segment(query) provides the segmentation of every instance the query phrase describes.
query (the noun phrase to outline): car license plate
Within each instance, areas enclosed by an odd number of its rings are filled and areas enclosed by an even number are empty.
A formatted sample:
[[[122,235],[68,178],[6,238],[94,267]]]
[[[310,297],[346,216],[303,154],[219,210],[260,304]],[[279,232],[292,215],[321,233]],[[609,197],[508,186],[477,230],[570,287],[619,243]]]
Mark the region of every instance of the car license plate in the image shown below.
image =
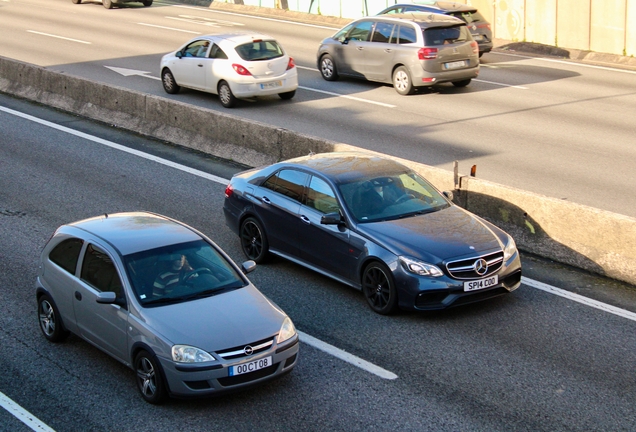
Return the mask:
[[[464,282],[464,291],[466,292],[484,289],[494,286],[498,284],[498,275],[495,275],[488,278],[468,282]]]
[[[279,80],[279,81],[270,82],[266,83],[261,83],[260,85],[261,89],[267,89],[281,87],[282,85],[282,81]]]
[[[473,39],[476,41],[481,41],[483,40],[483,36],[481,35],[473,35]]]
[[[256,371],[270,366],[272,365],[272,357],[271,356],[253,361],[251,362],[229,367],[229,376],[234,376]]]
[[[460,68],[466,66],[466,61],[457,61],[453,62],[449,62],[444,64],[445,69],[455,69]]]

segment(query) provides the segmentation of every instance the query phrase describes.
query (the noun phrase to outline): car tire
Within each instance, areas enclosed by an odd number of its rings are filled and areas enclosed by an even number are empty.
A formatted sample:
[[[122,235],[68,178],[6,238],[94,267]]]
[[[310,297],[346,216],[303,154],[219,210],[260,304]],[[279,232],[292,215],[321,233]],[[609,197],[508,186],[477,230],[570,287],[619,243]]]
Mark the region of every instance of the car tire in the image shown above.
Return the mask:
[[[165,68],[162,72],[162,82],[164,90],[169,94],[175,94],[180,91],[180,87],[177,83],[173,75],[169,69]]]
[[[469,85],[471,81],[471,79],[465,79],[467,80],[455,81],[451,83],[456,87],[465,87]]]
[[[231,108],[235,106],[237,99],[233,94],[231,89],[229,85],[226,81],[221,81],[218,86],[218,93],[219,99],[222,105],[226,108]]]
[[[288,92],[280,93],[279,96],[282,100],[288,100],[292,99],[295,96],[296,90]]]
[[[48,340],[55,343],[63,341],[70,333],[63,328],[59,313],[54,303],[49,295],[44,294],[38,297],[38,317],[41,331]]]
[[[386,315],[394,313],[397,309],[398,300],[397,291],[392,275],[387,266],[379,262],[371,262],[364,270],[361,283],[363,292],[367,302],[373,311],[379,314]]]
[[[145,0],[143,1],[142,2],[143,6],[145,7],[149,7],[153,4],[153,0]]]
[[[112,9],[113,7],[113,5],[112,0],[102,0],[103,4],[103,6],[107,9]]]
[[[167,394],[167,390],[163,380],[162,375],[155,357],[143,349],[135,357],[134,364],[134,368],[136,375],[137,386],[142,396],[146,402],[153,404],[161,404],[166,398]]]
[[[335,63],[331,55],[326,54],[321,57],[320,64],[320,71],[323,78],[327,81],[336,81],[339,77]]]
[[[82,0],[71,0],[73,4],[80,4]]]
[[[267,260],[269,248],[267,238],[264,230],[259,222],[254,217],[247,217],[242,223],[239,231],[241,246],[243,252],[247,258],[257,263],[262,263]]]
[[[409,72],[407,68],[403,66],[400,66],[394,71],[393,76],[393,85],[398,94],[403,95],[409,95],[414,93],[415,89]]]

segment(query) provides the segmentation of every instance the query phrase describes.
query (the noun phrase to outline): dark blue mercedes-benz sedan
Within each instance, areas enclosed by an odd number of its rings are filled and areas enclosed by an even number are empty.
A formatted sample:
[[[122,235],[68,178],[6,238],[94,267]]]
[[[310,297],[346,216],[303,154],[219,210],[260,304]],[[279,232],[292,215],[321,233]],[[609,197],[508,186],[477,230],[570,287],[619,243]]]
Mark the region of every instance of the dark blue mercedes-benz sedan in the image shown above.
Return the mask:
[[[515,243],[510,235],[488,222],[454,204],[427,181],[412,170],[394,160],[370,154],[352,152],[317,154],[285,161],[263,168],[248,170],[234,176],[225,191],[224,213],[227,225],[239,236],[243,252],[251,260],[262,263],[271,252],[361,290],[371,308],[377,313],[388,314],[398,309],[433,310],[479,301],[511,292],[521,285],[521,263]]]

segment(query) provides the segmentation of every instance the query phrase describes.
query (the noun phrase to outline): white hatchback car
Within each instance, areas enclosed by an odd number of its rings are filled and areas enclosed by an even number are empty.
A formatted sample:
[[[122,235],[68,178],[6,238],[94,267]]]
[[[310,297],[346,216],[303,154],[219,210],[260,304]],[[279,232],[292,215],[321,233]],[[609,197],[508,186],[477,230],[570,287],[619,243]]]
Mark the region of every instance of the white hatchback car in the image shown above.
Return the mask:
[[[234,106],[237,98],[249,98],[259,96],[276,95],[285,100],[292,99],[298,86],[297,70],[293,58],[287,55],[279,43],[272,37],[256,33],[228,34],[200,36],[187,42],[176,51],[162,56],[160,69],[163,87],[168,94],[175,94],[183,87],[218,94],[222,105],[228,108]]]

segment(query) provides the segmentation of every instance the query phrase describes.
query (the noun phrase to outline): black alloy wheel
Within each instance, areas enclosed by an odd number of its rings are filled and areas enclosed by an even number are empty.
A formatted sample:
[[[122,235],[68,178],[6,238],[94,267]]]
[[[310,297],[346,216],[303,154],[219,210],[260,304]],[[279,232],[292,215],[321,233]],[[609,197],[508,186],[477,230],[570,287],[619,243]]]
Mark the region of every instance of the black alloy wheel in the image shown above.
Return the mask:
[[[167,393],[156,359],[146,351],[142,349],[136,356],[134,362],[134,366],[136,374],[136,380],[138,388],[144,400],[152,404],[160,404],[165,400]]]
[[[388,315],[396,311],[397,307],[397,291],[390,270],[384,264],[377,262],[373,262],[366,267],[363,273],[362,280],[362,289],[365,297],[371,309],[377,313],[384,315]]]
[[[180,91],[180,87],[177,83],[173,75],[169,69],[165,68],[162,72],[162,82],[164,90],[169,94],[175,94]]]
[[[51,342],[62,342],[70,333],[64,329],[58,312],[52,300],[49,295],[45,294],[38,297],[38,313],[40,328],[44,336]]]
[[[268,253],[268,242],[263,229],[260,224],[256,219],[249,217],[242,224],[240,230],[240,239],[243,252],[247,258],[257,263],[261,263],[266,261]]]

